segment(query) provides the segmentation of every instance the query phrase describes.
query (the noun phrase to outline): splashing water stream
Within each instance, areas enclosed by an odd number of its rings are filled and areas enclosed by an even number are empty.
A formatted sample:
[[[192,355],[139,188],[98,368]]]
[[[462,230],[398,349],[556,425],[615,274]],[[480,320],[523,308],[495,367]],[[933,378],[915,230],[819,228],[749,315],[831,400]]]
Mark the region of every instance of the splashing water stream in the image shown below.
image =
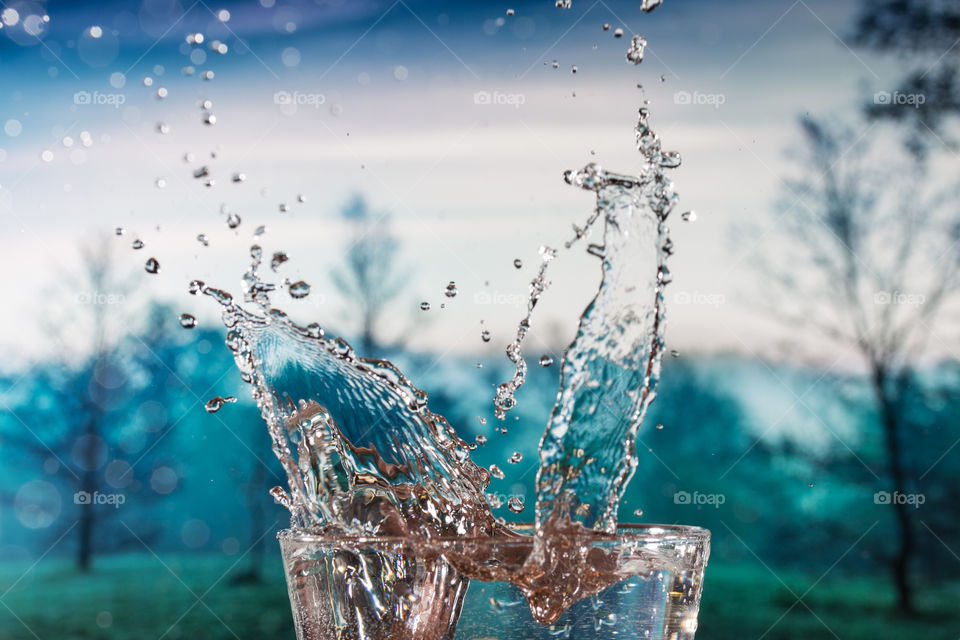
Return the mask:
[[[243,278],[245,307],[228,293],[194,280],[190,292],[207,294],[221,304],[228,344],[267,424],[275,453],[286,471],[289,493],[277,486],[272,494],[290,509],[295,527],[354,535],[403,536],[426,541],[451,537],[517,536],[495,518],[484,493],[492,474],[503,475],[494,465],[489,472],[473,463],[469,455],[471,445],[460,439],[447,420],[428,409],[427,396],[389,362],[358,357],[346,341],[327,337],[319,325],[300,326],[270,304],[277,286],[261,279],[262,247],[250,247],[251,264]],[[668,281],[665,220],[677,196],[663,170],[679,165],[678,155],[661,151],[660,142],[647,125],[648,112],[642,109],[637,127],[637,144],[646,162],[637,177],[608,173],[593,163],[564,177],[568,183],[596,193],[596,207],[566,246],[572,246],[603,221],[603,245],[590,244],[587,251],[601,259],[602,280],[597,294],[582,315],[577,335],[563,356],[559,397],[541,440],[536,502],[536,526],[532,550],[522,563],[466,555],[444,558],[465,579],[509,581],[525,593],[534,617],[543,624],[557,619],[572,603],[596,593],[624,577],[612,559],[587,553],[589,536],[616,532],[616,507],[635,466],[634,441],[659,376],[664,316],[662,289]],[[547,288],[547,269],[559,252],[544,246],[536,276],[531,283],[527,311],[506,354],[516,367],[514,378],[498,387],[495,404],[500,419],[517,404],[514,395],[525,381],[526,365],[521,348],[537,303]],[[356,605],[382,622],[388,611]],[[513,513],[525,509],[521,499],[507,500]],[[398,587],[383,576],[380,587],[388,591]],[[301,283],[286,285],[291,296],[296,296]],[[367,566],[365,571],[386,571],[385,567]],[[454,579],[451,589],[465,588]]]
[[[358,627],[390,628],[390,638],[433,637],[430,630],[458,617],[457,605],[470,579],[507,581],[523,591],[535,619],[545,625],[558,619],[569,606],[629,576],[644,575],[644,566],[618,567],[615,559],[589,547],[588,540],[617,533],[617,507],[637,464],[635,441],[659,379],[665,317],[663,289],[671,280],[665,261],[673,249],[665,222],[677,198],[665,171],[680,166],[679,154],[664,151],[641,108],[635,138],[644,163],[636,176],[609,173],[594,163],[564,175],[567,183],[595,193],[595,208],[565,245],[568,250],[586,236],[602,233],[601,244],[588,244],[586,251],[600,260],[601,281],[597,293],[581,315],[577,334],[563,354],[558,398],[540,440],[533,545],[523,557],[449,553],[431,561],[429,575],[416,577],[444,590],[434,604],[386,605],[413,580],[391,569],[397,558],[344,556],[345,564],[369,578],[362,589],[339,594]],[[446,538],[518,537],[490,509],[504,502],[515,514],[524,511],[523,499],[484,494],[492,476],[504,477],[496,464],[487,470],[473,463],[468,452],[478,445],[461,440],[450,423],[429,409],[427,396],[390,362],[359,357],[345,340],[326,336],[319,324],[300,326],[270,303],[278,286],[261,278],[262,248],[255,244],[250,248],[251,265],[243,277],[244,305],[224,291],[193,280],[189,292],[209,296],[221,305],[228,345],[268,427],[273,449],[287,475],[287,490],[277,486],[270,493],[290,510],[293,527],[324,533],[370,536],[395,536],[428,542]],[[493,405],[501,422],[514,407],[528,370],[522,349],[538,303],[549,287],[548,270],[560,251],[541,246],[541,261],[530,284],[526,312],[505,352],[515,368],[513,376],[497,388]],[[642,61],[646,40],[635,35],[626,59],[636,65]],[[310,295],[308,283],[283,281],[293,299]],[[267,262],[275,274],[289,258],[280,251]],[[212,412],[235,399],[217,397],[206,406]],[[427,606],[420,616],[404,616],[407,606]],[[239,215],[228,213],[228,227],[240,226]],[[447,284],[445,297],[457,296],[456,284]],[[645,12],[661,2],[644,0]],[[543,355],[539,364],[549,367],[553,359]],[[518,463],[522,456],[516,452],[508,462]],[[180,322],[195,323],[187,314]]]

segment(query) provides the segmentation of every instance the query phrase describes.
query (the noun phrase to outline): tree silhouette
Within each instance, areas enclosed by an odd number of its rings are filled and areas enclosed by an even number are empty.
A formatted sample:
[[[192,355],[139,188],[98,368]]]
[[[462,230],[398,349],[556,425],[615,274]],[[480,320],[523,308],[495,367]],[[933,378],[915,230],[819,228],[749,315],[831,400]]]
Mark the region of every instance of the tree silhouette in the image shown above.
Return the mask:
[[[958,142],[946,131],[946,120],[960,113],[960,22],[960,4],[941,0],[864,0],[854,31],[854,40],[859,46],[901,57],[910,67],[893,93],[886,91],[876,94],[867,109],[869,117],[908,123],[910,127],[905,141],[909,149],[918,157],[926,155],[931,145],[943,144],[955,150]],[[903,100],[895,99],[898,93]]]
[[[960,220],[951,193],[933,193],[922,165],[910,161],[899,167],[887,153],[877,161],[886,171],[871,169],[869,145],[848,129],[805,117],[800,121],[804,144],[799,155],[800,177],[787,182],[786,200],[761,270],[766,283],[767,304],[774,315],[800,332],[815,332],[838,345],[854,348],[866,365],[884,441],[884,455],[892,492],[908,493],[915,481],[907,461],[907,440],[904,433],[903,400],[906,389],[917,381],[911,372],[931,340],[941,341],[937,330],[942,311],[959,290],[957,245],[960,235]],[[913,608],[913,590],[910,580],[910,565],[915,552],[913,515],[908,505],[893,501],[898,537],[891,568],[901,610],[908,612]]]
[[[132,287],[114,271],[108,240],[103,239],[81,247],[82,267],[77,273],[64,275],[56,302],[46,306],[48,337],[58,348],[55,357],[36,363],[8,389],[4,403],[8,413],[0,424],[4,443],[22,454],[12,462],[28,473],[42,467],[63,490],[65,507],[58,531],[75,537],[75,562],[79,571],[91,570],[95,553],[133,543],[148,543],[158,531],[156,523],[146,516],[153,501],[160,497],[153,473],[161,467],[168,471],[157,445],[174,422],[171,417],[186,409],[176,373],[179,345],[173,337],[174,313],[165,307],[155,307],[143,315],[151,320],[145,325],[136,322],[124,308]],[[103,526],[107,521],[120,517],[126,526]]]
[[[383,355],[376,353],[382,345],[379,333],[379,324],[388,304],[402,291],[406,275],[398,263],[399,241],[392,231],[388,214],[374,215],[361,195],[356,195],[341,209],[341,215],[351,228],[349,243],[342,264],[332,271],[333,282],[347,300],[360,324],[360,343],[363,357],[377,357]]]

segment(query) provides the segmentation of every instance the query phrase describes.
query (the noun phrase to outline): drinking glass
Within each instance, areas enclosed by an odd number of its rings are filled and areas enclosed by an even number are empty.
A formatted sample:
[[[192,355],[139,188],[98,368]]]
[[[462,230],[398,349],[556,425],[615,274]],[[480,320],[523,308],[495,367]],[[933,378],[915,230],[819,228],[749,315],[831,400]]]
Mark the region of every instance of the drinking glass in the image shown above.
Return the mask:
[[[693,640],[696,629],[703,576],[709,553],[709,532],[699,527],[621,524],[616,536],[595,536],[576,542],[579,551],[616,576],[609,586],[572,604],[554,621],[542,625],[534,619],[523,592],[508,582],[492,579],[512,574],[538,552],[532,525],[513,526],[517,536],[441,538],[428,541],[395,537],[358,537],[322,534],[305,530],[285,530],[278,534],[298,640],[591,640],[635,638],[654,640]],[[576,582],[585,569],[574,566],[569,574]],[[559,594],[565,585],[553,585],[553,591]]]

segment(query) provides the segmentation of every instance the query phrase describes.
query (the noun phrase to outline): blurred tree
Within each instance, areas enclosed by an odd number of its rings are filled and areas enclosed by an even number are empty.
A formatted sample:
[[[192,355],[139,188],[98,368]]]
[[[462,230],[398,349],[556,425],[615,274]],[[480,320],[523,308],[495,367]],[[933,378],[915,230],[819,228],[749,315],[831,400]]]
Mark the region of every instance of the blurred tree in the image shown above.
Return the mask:
[[[763,242],[770,249],[761,267],[770,311],[799,331],[814,330],[836,344],[856,349],[866,363],[884,437],[884,451],[893,491],[908,493],[912,471],[907,468],[902,399],[909,384],[915,381],[912,371],[930,339],[934,339],[943,308],[959,291],[957,245],[960,235],[960,222],[952,199],[956,192],[931,194],[925,170],[919,163],[906,163],[902,169],[888,153],[880,159],[885,172],[870,169],[868,144],[843,127],[831,127],[808,116],[801,119],[804,146],[799,154],[800,178],[786,181],[786,202],[771,233],[780,237]],[[898,532],[897,548],[891,567],[901,610],[912,611],[913,592],[910,580],[910,564],[915,552],[913,518],[909,505],[893,502]]]
[[[402,291],[406,276],[398,262],[399,241],[390,228],[390,220],[387,214],[374,215],[361,195],[356,195],[341,209],[341,215],[351,228],[351,234],[343,263],[332,271],[333,282],[344,296],[358,318],[361,329],[360,339],[361,355],[365,357],[383,357],[377,351],[383,347],[378,328],[387,306]]]
[[[884,91],[877,93],[867,110],[869,117],[911,123],[906,140],[907,147],[918,157],[926,155],[930,146],[942,143],[952,150],[957,149],[957,141],[946,132],[946,121],[960,112],[960,4],[942,0],[862,0],[862,8],[854,32],[855,42],[861,46],[900,57],[909,68],[895,92]]]
[[[175,352],[179,349],[172,337],[172,313],[166,308],[155,309],[146,316],[156,320],[139,330],[124,309],[131,287],[114,273],[109,244],[105,239],[81,247],[83,269],[76,275],[63,276],[62,305],[49,304],[46,324],[51,340],[57,345],[55,358],[35,364],[5,395],[7,419],[0,423],[4,442],[22,454],[14,463],[30,471],[42,466],[44,472],[67,488],[75,508],[75,518],[61,518],[61,534],[69,529],[76,537],[76,565],[82,572],[90,569],[96,552],[139,539],[147,543],[156,530],[149,517],[137,522],[132,514],[145,512],[148,502],[178,485],[174,470],[162,463],[155,445],[166,434],[169,413],[178,408],[177,392]],[[124,526],[100,527],[100,522],[116,517],[124,506]]]
[[[273,458],[270,448],[270,440],[268,432],[262,421],[258,420],[252,422],[252,432],[249,440],[250,446],[247,451],[250,457],[246,471],[242,472],[240,467],[233,468],[231,473],[243,490],[243,502],[248,519],[247,558],[246,568],[231,577],[231,584],[262,583],[265,551],[265,531],[268,526],[268,516],[275,515],[276,508],[271,509],[270,503],[276,502],[269,493],[269,488],[284,481],[267,463]]]

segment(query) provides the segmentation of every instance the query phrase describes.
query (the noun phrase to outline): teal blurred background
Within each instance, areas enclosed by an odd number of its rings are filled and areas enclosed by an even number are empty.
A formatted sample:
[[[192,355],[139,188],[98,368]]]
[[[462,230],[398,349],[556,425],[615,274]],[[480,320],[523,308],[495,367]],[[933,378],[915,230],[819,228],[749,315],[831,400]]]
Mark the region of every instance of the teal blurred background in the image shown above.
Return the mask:
[[[256,408],[232,361],[214,305],[187,292],[193,278],[237,293],[252,240],[290,255],[275,277],[311,283],[309,297],[275,301],[296,318],[347,338],[362,354],[394,361],[467,441],[486,436],[473,460],[507,471],[488,491],[533,502],[536,445],[557,394],[560,360],[600,274],[595,260],[578,248],[562,253],[528,341],[529,378],[505,433],[495,432],[493,389],[513,373],[503,352],[521,316],[541,243],[559,246],[592,212],[592,197],[563,185],[562,172],[595,161],[624,174],[639,168],[632,133],[637,107],[648,106],[665,147],[681,151],[685,164],[673,174],[681,200],[673,216],[666,357],[660,388],[638,440],[639,466],[622,505],[621,520],[702,525],[714,534],[697,638],[954,639],[960,635],[960,377],[956,115],[960,110],[960,10],[937,0],[718,2],[671,0],[647,15],[632,1],[576,0],[568,11],[547,2],[185,2],[146,0],[102,3],[10,2],[0,7],[0,255],[7,302],[0,329],[0,631],[1,638],[290,638],[293,634],[275,535],[289,520],[267,491],[284,482]],[[622,59],[634,32],[649,40],[646,60],[636,69]],[[211,414],[203,406],[216,395],[238,399]],[[451,280],[460,291],[455,299],[442,295]]]

